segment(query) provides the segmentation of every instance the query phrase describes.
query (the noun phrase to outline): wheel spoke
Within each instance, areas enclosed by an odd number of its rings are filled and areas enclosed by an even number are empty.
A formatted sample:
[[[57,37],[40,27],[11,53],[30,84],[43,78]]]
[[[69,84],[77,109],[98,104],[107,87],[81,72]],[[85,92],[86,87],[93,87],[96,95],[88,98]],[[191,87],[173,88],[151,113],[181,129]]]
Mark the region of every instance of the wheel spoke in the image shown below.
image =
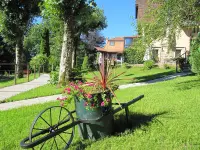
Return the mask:
[[[64,121],[65,119],[66,118],[70,115],[67,114],[60,122]]]
[[[59,124],[62,111],[62,106],[60,109],[59,119],[57,124]]]
[[[50,128],[51,126],[41,115],[40,118],[42,118],[42,119],[45,123],[49,125]]]
[[[57,137],[55,135],[54,139],[56,146],[57,150],[59,150],[57,143],[55,138]]]
[[[60,134],[58,135],[67,145],[67,143]]]
[[[52,127],[52,117],[51,108],[50,111],[50,124]]]
[[[49,150],[52,150],[54,143],[54,139],[53,142],[51,146],[51,149]]]
[[[71,133],[64,131],[63,132],[63,133],[70,134],[72,134],[72,131]]]
[[[42,150],[43,147],[46,142],[47,141],[43,142],[42,147],[41,145],[40,150]]]

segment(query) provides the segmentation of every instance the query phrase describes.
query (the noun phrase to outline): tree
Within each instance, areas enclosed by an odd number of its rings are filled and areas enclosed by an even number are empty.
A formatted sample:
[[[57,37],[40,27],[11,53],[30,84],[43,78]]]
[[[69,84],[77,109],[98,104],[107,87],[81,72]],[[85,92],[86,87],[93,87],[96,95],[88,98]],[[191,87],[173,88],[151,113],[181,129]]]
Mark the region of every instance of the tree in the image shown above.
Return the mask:
[[[92,14],[93,10],[96,5],[94,1],[92,0],[86,1],[88,0],[66,0],[60,1],[56,0],[45,0],[44,3],[44,13],[46,17],[49,16],[56,16],[60,18],[64,23],[64,32],[63,37],[62,50],[60,64],[59,79],[59,83],[63,83],[68,82],[70,78],[70,74],[72,66],[72,51],[73,53],[75,48],[74,44],[75,30],[74,31],[75,20],[77,19],[81,20],[81,18],[78,18],[84,14]]]
[[[138,24],[138,32],[141,37],[140,38],[139,44],[142,44],[148,47],[152,44],[153,41],[158,40],[162,40],[166,38],[167,38],[168,42],[168,50],[172,49],[174,44],[175,38],[175,37],[179,35],[180,31],[181,28],[198,26],[198,23],[200,19],[200,8],[198,7],[194,7],[196,2],[196,0],[179,0],[178,2],[173,0],[150,0],[144,18],[139,21]]]
[[[75,29],[73,30],[77,31],[75,33],[75,39],[74,43],[75,47],[72,60],[72,67],[77,67],[76,61],[77,57],[77,53],[79,49],[80,50],[78,47],[81,43],[81,35],[84,35],[86,37],[91,37],[92,34],[99,32],[99,30],[101,30],[107,27],[106,18],[105,18],[103,10],[99,9],[100,8],[95,8],[92,13],[82,13],[81,16],[80,15],[77,21],[76,20]],[[88,45],[91,45],[89,49],[85,49],[90,51],[91,49],[94,50],[94,46],[96,46],[90,42],[89,42],[90,44]],[[79,18],[83,18],[84,19],[79,19]],[[94,56],[93,59],[95,58]],[[94,39],[93,41],[95,41]],[[87,53],[89,53],[88,51]],[[97,43],[97,40],[96,41]]]
[[[197,38],[193,39],[191,43],[191,53],[189,58],[191,66],[192,66],[192,71],[198,74],[199,76],[200,74],[200,33],[199,33]]]
[[[23,0],[25,1],[19,0],[9,0],[11,1],[5,0],[1,0],[0,3],[0,8],[1,12],[0,17],[0,21],[1,27],[0,25],[2,35],[10,42],[14,44],[15,44],[16,58],[17,69],[18,77],[22,77],[23,75],[23,66],[22,62],[23,50],[23,38],[29,27],[30,27],[33,17],[39,13],[39,9],[38,4],[41,0]]]
[[[47,29],[46,26],[43,30],[43,32],[41,36],[40,52],[42,54],[45,54],[48,58],[50,56],[50,52],[49,41],[49,29]]]
[[[92,70],[96,69],[96,62],[97,56],[97,52],[95,48],[96,47],[102,47],[105,43],[105,37],[104,37],[101,35],[99,30],[94,30],[96,31],[90,31],[87,35],[83,35],[82,34],[81,39],[84,45],[82,52],[82,57],[87,56],[88,56],[88,67],[91,71]],[[81,58],[80,54],[78,55],[79,59]]]

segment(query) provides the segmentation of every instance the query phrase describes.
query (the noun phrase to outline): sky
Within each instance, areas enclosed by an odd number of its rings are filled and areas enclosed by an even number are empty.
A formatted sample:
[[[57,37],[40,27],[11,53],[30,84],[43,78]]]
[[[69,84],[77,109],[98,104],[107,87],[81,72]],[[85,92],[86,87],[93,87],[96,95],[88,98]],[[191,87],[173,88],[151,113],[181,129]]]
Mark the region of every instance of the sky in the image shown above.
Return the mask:
[[[103,36],[106,37],[110,38],[122,36],[132,36],[137,34],[134,26],[135,26],[134,20],[135,14],[135,0],[95,0],[95,3],[96,1],[98,7],[104,10],[104,15],[106,16],[107,20],[108,27],[102,31]]]

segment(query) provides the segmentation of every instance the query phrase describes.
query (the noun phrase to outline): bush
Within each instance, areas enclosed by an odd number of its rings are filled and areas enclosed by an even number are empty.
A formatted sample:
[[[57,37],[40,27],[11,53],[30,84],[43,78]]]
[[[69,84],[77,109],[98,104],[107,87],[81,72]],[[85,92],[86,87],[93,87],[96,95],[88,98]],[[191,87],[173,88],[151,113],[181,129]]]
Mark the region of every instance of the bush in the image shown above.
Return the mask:
[[[143,60],[145,52],[146,51],[142,50],[134,49],[130,47],[131,48],[128,48],[126,49],[124,54],[125,62],[132,64],[142,64],[144,61]]]
[[[59,76],[59,72],[57,71],[51,71],[50,76],[50,81],[49,79],[50,84],[56,85],[57,83],[58,85]]]
[[[170,69],[170,65],[166,64],[164,64],[164,68],[166,69]]]
[[[154,61],[152,60],[148,60],[144,62],[144,69],[148,69],[148,70],[153,68],[154,66]]]
[[[198,74],[199,76],[200,74],[200,33],[199,33],[197,38],[192,41],[191,44],[191,54],[189,59],[190,61],[191,67],[192,65],[192,70],[193,72]]]
[[[122,67],[128,69],[130,69],[132,66],[131,65],[127,63],[123,63]]]
[[[81,66],[82,71],[87,72],[88,72],[89,68],[88,60],[88,56],[85,56],[82,64],[82,68]]]

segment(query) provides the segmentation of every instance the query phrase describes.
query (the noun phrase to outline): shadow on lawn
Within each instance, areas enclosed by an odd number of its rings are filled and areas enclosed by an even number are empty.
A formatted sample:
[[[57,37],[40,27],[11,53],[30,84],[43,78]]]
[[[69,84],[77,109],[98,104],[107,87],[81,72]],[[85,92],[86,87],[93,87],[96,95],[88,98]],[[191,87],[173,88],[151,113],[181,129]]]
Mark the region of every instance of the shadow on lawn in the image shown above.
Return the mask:
[[[136,129],[141,127],[142,126],[149,126],[151,122],[156,121],[160,121],[155,118],[158,117],[158,116],[166,114],[168,112],[163,112],[155,114],[147,114],[149,115],[142,114],[138,114],[129,112],[129,124],[127,124],[127,122],[125,114],[115,115],[114,127],[115,133],[110,137],[115,136],[117,136],[123,134],[128,128],[132,132]],[[83,150],[92,144],[95,141],[89,140],[79,140],[77,141],[71,145],[71,146],[77,150]],[[160,123],[162,124],[161,121]]]
[[[148,75],[144,76],[136,77],[132,80],[132,83],[137,82],[142,82],[151,80],[164,77],[168,75],[174,74],[176,72],[174,71],[168,71],[170,72],[156,73],[158,74]]]
[[[192,80],[185,82],[181,82],[177,83],[175,87],[178,89],[176,90],[189,90],[193,88],[200,88],[200,80],[198,79],[194,80]]]
[[[14,79],[14,77],[13,76],[9,77],[3,76],[0,75],[0,82],[2,83],[10,81]]]
[[[117,134],[117,135],[122,133],[126,131],[124,130],[130,129],[132,133],[135,129],[142,127],[140,126],[149,126],[151,122],[155,121],[159,121],[158,122],[160,121],[155,118],[157,117],[165,114],[168,112],[164,112],[153,114],[143,114],[131,113],[130,111],[129,116],[129,121],[127,125],[127,122],[125,114],[116,115],[115,123],[114,128],[115,126],[115,134]],[[160,123],[162,124],[161,121]]]

